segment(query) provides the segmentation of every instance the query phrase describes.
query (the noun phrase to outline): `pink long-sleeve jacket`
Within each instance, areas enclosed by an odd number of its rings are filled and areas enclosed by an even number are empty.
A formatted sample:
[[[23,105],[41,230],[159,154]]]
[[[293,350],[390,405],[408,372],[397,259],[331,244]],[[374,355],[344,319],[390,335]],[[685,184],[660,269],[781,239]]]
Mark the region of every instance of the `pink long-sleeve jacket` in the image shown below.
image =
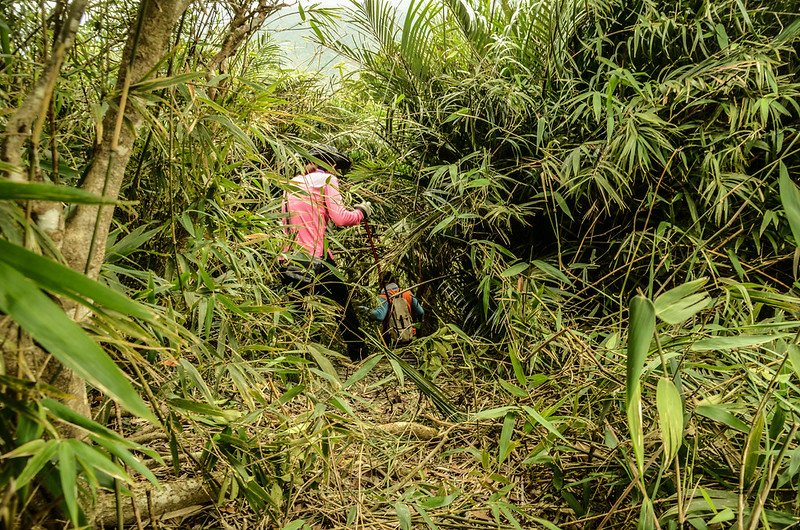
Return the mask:
[[[323,258],[325,251],[325,234],[328,221],[332,221],[336,226],[343,227],[356,225],[362,221],[364,214],[359,209],[349,210],[343,205],[336,176],[319,170],[305,175],[298,175],[291,180],[292,187],[296,188],[286,193],[282,211],[285,215],[282,222],[286,228],[286,234],[293,240],[284,249],[284,253],[290,253],[299,246],[313,258]],[[327,254],[333,260],[333,254],[328,247]]]

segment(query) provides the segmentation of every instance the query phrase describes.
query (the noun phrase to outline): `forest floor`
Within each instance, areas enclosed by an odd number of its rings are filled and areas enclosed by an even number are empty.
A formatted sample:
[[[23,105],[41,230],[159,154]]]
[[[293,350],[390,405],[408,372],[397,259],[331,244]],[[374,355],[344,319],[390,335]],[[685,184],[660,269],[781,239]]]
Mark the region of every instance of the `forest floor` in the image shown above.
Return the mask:
[[[231,495],[237,486],[227,480],[225,500],[210,504],[209,499],[220,497],[208,491],[204,500],[160,516],[157,527],[164,529],[193,528],[257,529],[434,528],[539,528],[537,521],[559,521],[564,529],[579,522],[553,490],[553,471],[540,428],[513,440],[503,438],[504,413],[479,421],[454,423],[445,421],[429,399],[381,357],[366,374],[358,373],[370,360],[358,366],[333,361],[334,381],[306,372],[306,391],[283,406],[283,432],[265,438],[283,440],[283,444],[262,447],[263,460],[280,460],[273,483],[265,486],[272,500],[268,516],[250,509],[243,495]],[[511,404],[509,398],[496,395],[496,386],[475,381],[463,367],[443,370],[434,378],[438,387],[464,409],[481,410]],[[567,466],[581,472],[594,466],[584,457],[571,460]],[[167,442],[163,438],[147,444],[164,455],[170,454]],[[171,466],[154,470],[161,480],[170,480]],[[190,448],[198,456],[204,445],[200,440]],[[225,466],[217,464],[215,469],[224,472]],[[302,396],[316,395],[316,401]],[[145,440],[141,434],[131,438]],[[184,434],[192,432],[188,425]]]

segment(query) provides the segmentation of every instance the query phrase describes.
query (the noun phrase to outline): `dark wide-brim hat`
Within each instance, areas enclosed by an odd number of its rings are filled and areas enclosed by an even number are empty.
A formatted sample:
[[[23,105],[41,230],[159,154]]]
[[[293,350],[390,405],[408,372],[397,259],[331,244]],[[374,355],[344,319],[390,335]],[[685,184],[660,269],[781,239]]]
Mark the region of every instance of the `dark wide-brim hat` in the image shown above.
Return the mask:
[[[350,169],[352,165],[352,161],[348,156],[341,153],[335,148],[331,146],[323,144],[320,144],[309,150],[309,161],[317,163],[318,162],[322,162],[325,164],[336,167],[339,172],[344,173]]]

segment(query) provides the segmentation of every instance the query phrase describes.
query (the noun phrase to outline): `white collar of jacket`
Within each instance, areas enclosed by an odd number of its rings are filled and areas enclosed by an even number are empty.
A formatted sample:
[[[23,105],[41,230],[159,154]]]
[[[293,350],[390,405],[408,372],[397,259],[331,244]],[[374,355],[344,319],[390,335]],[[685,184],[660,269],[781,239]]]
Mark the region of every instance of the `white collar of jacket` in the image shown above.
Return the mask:
[[[321,170],[316,171],[305,175],[299,175],[293,178],[292,181],[294,183],[316,188],[321,188],[329,184],[331,180],[335,177],[331,174]]]

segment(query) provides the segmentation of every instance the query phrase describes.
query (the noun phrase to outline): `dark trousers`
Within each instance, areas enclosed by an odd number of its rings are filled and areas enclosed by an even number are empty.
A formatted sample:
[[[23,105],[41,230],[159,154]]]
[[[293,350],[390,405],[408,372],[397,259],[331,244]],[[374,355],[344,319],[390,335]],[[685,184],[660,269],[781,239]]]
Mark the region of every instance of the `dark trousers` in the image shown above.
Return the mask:
[[[347,348],[348,355],[354,362],[363,358],[367,355],[366,348],[357,315],[353,307],[349,289],[329,268],[336,265],[330,260],[326,260],[327,265],[319,262],[316,267],[293,267],[285,269],[281,277],[283,284],[307,292],[322,295],[331,299],[343,308],[343,314],[338,327]]]

